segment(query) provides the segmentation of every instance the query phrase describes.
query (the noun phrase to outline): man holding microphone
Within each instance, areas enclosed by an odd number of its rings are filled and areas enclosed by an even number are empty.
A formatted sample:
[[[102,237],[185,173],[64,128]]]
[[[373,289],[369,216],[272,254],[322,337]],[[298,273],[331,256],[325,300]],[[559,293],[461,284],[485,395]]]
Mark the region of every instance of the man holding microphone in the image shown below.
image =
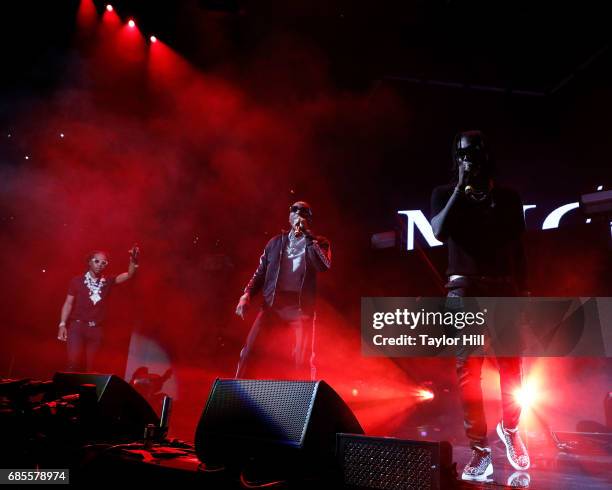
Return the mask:
[[[432,228],[436,238],[448,244],[447,297],[509,297],[527,295],[525,258],[521,237],[525,228],[522,202],[518,193],[497,183],[496,169],[483,134],[479,130],[457,133],[453,143],[453,168],[454,178],[452,184],[437,187],[433,190],[431,204]],[[488,443],[481,384],[482,357],[471,356],[460,350],[457,354],[456,366],[464,417],[464,426],[472,447],[472,456],[461,475],[464,480],[485,481],[493,472],[491,449]],[[495,361],[499,370],[503,416],[496,428],[497,435],[505,445],[508,461],[517,471],[526,471],[530,465],[529,456],[518,431],[521,408],[515,397],[516,390],[520,389],[522,382],[521,358],[517,357],[496,357]]]
[[[314,379],[316,375],[314,360],[316,279],[318,273],[326,271],[331,267],[331,251],[329,241],[323,237],[314,235],[310,228],[313,216],[312,209],[305,201],[299,201],[290,206],[289,221],[291,229],[272,238],[265,247],[256,270],[246,287],[236,308],[236,314],[243,318],[252,298],[261,291],[263,298],[263,304],[251,328],[244,346],[241,352],[236,374],[236,378],[253,377],[256,370],[261,371],[263,360],[275,362],[275,369],[282,368],[280,378]],[[281,357],[280,366],[276,358]]]

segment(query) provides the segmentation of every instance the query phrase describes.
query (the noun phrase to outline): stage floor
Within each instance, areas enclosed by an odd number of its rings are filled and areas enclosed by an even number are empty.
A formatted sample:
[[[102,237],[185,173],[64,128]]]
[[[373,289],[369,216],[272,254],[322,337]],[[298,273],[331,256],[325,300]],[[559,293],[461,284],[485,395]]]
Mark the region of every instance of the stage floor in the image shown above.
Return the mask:
[[[498,488],[502,486],[517,488],[530,488],[538,490],[567,490],[572,489],[589,490],[612,489],[612,453],[574,454],[561,452],[548,446],[530,448],[531,466],[527,472],[517,472],[509,463],[506,458],[505,449],[502,443],[492,443],[494,472],[490,480],[486,483],[462,482],[462,488]],[[466,446],[454,446],[453,451],[453,460],[457,462],[457,470],[460,474],[470,455],[470,448]]]
[[[551,446],[531,447],[530,452],[532,463],[531,468],[526,472],[515,471],[507,461],[503,444],[493,443],[494,473],[489,481],[480,483],[459,481],[449,487],[462,489],[527,488],[539,490],[600,490],[612,488],[612,454],[601,451],[599,454],[572,454],[561,452]],[[197,484],[214,488],[242,488],[237,478],[223,471],[210,473],[191,451],[172,459],[167,453],[162,457],[157,457],[153,454],[145,456],[146,451],[120,451],[113,454],[106,453],[81,473],[82,481],[99,480],[101,474],[114,475],[120,473],[125,481],[132,481],[166,483],[174,482],[189,485]],[[297,480],[282,483],[274,488],[301,489],[328,482],[323,475],[319,475],[321,482],[316,478],[305,482]],[[458,475],[471,454],[468,446],[454,446],[453,451],[453,461],[457,462]],[[337,482],[332,486],[342,488],[341,482]]]

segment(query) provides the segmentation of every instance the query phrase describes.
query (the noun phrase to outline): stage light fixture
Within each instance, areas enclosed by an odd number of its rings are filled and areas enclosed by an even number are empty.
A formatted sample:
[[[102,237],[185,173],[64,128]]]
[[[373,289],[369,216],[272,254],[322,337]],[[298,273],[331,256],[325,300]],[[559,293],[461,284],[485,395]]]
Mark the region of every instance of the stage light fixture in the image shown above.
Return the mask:
[[[152,35],[151,37],[150,35],[150,42],[152,43],[156,43],[157,41],[157,40],[156,36]]]
[[[106,11],[111,12],[114,10],[112,5],[111,4],[107,4],[106,7]]]
[[[128,22],[128,26],[131,28],[134,28],[136,24],[135,24],[134,20],[130,19]]]

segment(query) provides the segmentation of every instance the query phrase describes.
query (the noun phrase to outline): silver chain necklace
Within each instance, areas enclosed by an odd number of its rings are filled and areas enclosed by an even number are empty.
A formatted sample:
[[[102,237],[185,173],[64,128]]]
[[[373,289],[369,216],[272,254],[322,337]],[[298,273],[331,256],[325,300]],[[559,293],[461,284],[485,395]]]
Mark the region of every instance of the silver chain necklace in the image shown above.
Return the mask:
[[[100,294],[104,286],[106,279],[102,277],[96,280],[91,274],[89,270],[85,275],[84,283],[89,291],[89,297],[94,305],[102,299],[101,294]]]
[[[474,191],[469,194],[469,196],[472,200],[477,202],[481,202],[488,198],[490,194],[486,191]]]
[[[304,239],[304,237],[296,237],[292,230],[289,234],[289,244],[287,249],[287,253],[289,257],[296,255],[300,251],[302,242]]]

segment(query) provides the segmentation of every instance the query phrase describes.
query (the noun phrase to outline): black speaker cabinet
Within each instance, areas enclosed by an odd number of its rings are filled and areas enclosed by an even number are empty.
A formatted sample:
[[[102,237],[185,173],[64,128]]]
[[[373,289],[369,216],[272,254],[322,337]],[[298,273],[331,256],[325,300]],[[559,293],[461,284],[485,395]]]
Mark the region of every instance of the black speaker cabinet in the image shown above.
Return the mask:
[[[404,440],[387,437],[368,437],[351,434],[337,434],[337,456],[342,475],[341,485],[345,488],[358,489],[390,489],[433,490],[450,488],[457,476],[452,460],[452,446],[447,442],[433,442]]]
[[[271,462],[277,466],[308,461],[332,465],[335,460],[335,437],[337,432],[349,432],[363,434],[363,430],[351,410],[335,391],[323,381],[290,381],[234,379],[216,379],[195,433],[196,452],[201,461],[240,465],[246,460],[256,460],[264,465]]]
[[[90,438],[105,440],[125,440],[142,439],[147,424],[152,424],[159,427],[159,418],[148,402],[131,386],[117,375],[81,373],[58,372],[53,376],[54,396],[58,398],[65,395],[80,394],[81,417]]]

